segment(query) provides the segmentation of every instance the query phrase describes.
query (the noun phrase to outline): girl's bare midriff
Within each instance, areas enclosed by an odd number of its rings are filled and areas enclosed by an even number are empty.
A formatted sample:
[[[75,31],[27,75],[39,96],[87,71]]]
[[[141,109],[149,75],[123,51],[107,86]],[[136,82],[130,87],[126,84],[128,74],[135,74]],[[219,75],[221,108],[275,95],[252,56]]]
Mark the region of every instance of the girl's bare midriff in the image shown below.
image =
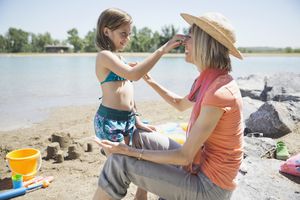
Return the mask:
[[[103,94],[101,95],[103,96],[102,100],[102,104],[107,107],[112,108],[117,110],[132,111],[134,107],[134,103],[133,96],[134,98],[133,84],[128,80],[124,80],[126,81],[121,81],[107,82],[101,85]]]

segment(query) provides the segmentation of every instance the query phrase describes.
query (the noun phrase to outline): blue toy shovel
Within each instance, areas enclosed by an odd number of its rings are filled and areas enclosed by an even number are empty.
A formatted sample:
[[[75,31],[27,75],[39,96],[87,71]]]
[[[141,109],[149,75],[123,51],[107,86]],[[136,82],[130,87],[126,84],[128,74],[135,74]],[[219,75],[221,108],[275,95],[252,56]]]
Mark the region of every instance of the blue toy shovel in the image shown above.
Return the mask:
[[[43,187],[43,183],[38,183],[40,184],[35,184],[31,186],[27,187],[29,188],[23,187],[19,188],[10,190],[0,193],[0,200],[5,200],[15,197],[23,195],[25,195],[27,191],[42,187]]]

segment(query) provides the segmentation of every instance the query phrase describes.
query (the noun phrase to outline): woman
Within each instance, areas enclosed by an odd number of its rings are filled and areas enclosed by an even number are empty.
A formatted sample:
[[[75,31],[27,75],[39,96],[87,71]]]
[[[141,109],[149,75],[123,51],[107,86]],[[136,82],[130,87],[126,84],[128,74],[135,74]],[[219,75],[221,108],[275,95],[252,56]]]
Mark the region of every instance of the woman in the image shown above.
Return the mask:
[[[217,13],[208,13],[202,16],[197,17],[187,14],[180,14],[191,26],[190,33],[183,42],[185,49],[185,61],[195,64],[200,73],[199,77],[195,81],[189,94],[183,98],[165,89],[148,76],[143,79],[170,104],[179,110],[184,110],[193,107],[188,127],[186,142],[181,146],[175,142],[158,134],[140,134],[141,141],[135,140],[136,147],[140,146],[143,149],[134,149],[123,144],[96,140],[99,145],[113,154],[106,162],[99,179],[99,186],[93,199],[120,199],[125,196],[130,182],[165,199],[187,199],[191,200],[198,199],[230,199],[232,192],[236,186],[235,178],[243,157],[242,146],[243,137],[242,114],[242,98],[237,84],[229,74],[231,67],[230,54],[240,59],[243,57],[234,45],[235,37],[233,28],[225,17]],[[178,35],[176,37],[183,37]]]

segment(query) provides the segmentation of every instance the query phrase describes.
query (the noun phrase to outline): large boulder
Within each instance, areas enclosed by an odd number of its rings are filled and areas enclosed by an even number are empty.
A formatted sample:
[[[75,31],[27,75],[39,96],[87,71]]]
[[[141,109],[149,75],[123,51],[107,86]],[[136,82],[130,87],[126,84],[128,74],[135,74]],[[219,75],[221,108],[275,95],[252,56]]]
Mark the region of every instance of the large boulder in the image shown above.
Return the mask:
[[[244,151],[245,157],[248,157],[249,156],[262,158],[263,157],[273,157],[274,151],[275,151],[276,143],[274,139],[263,137],[249,137],[245,136],[244,139]]]
[[[242,97],[249,97],[253,99],[256,99],[264,101],[289,101],[300,102],[300,74],[285,72],[283,73],[278,73],[266,76],[262,75],[250,75],[246,77],[237,77],[237,83],[241,91]]]
[[[260,100],[260,95],[262,92],[264,88],[264,81],[265,77],[261,75],[255,75],[250,75],[246,77],[238,77],[236,81],[240,89],[242,97],[249,97],[253,99],[257,99]]]
[[[250,156],[243,160],[240,172],[237,177],[238,185],[232,196],[232,200],[271,200],[300,200],[300,190],[299,183],[292,181],[283,174],[279,173],[279,168],[282,163],[282,161],[274,159],[262,159],[262,158]]]
[[[265,103],[259,100],[253,99],[252,99],[249,97],[243,97],[243,117],[245,122],[248,118],[249,118],[251,114],[257,111],[262,104],[263,104]]]
[[[290,101],[299,102],[300,100],[300,74],[290,73],[280,73],[267,77],[265,77],[264,88],[260,96],[261,100],[266,101],[270,100],[277,101]]]
[[[291,112],[291,108],[286,104],[278,102],[270,101],[263,104],[256,112],[252,113],[245,123],[247,128],[254,132],[259,132],[264,133],[264,136],[275,138],[277,138],[289,133],[294,129],[296,125],[295,120],[298,121],[295,115]]]

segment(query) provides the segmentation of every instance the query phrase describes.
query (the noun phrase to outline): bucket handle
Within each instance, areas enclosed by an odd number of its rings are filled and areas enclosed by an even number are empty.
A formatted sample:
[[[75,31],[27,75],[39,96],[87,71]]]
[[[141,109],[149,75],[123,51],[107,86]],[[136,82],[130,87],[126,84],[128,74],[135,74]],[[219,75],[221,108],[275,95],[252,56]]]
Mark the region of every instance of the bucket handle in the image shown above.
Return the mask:
[[[23,176],[32,176],[33,175],[40,170],[42,162],[42,157],[40,153],[39,158],[39,162],[38,169],[33,172],[27,174],[23,174],[16,172],[14,172],[10,166],[9,161],[8,163],[8,159],[5,159],[8,166],[12,173],[17,174],[19,174]]]

